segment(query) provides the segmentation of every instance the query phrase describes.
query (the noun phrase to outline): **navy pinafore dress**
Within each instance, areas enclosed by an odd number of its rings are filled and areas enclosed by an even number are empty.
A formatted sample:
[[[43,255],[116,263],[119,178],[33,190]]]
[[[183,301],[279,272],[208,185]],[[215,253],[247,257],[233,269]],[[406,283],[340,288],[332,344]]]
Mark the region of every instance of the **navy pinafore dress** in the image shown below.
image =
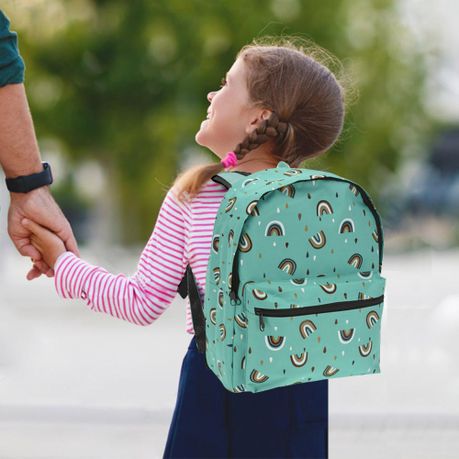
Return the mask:
[[[257,393],[246,392],[240,393],[232,393],[225,388],[214,373],[207,367],[204,354],[197,351],[195,336],[193,336],[182,364],[179,382],[177,399],[164,452],[163,458],[291,458],[324,459],[328,458],[328,380],[323,380],[281,387]]]

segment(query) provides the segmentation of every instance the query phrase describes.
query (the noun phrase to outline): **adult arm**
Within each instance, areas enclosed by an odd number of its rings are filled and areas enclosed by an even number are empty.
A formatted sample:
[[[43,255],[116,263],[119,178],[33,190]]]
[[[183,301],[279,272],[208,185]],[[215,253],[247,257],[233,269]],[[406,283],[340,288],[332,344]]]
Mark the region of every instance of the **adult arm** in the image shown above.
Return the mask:
[[[39,172],[43,169],[32,119],[23,83],[24,65],[17,49],[17,37],[15,33],[9,31],[9,22],[0,10],[0,164],[7,178]],[[54,271],[44,262],[40,253],[30,242],[31,233],[20,224],[22,217],[27,217],[56,233],[64,242],[68,250],[79,256],[77,244],[72,232],[70,225],[51,195],[48,187],[41,187],[27,193],[10,193],[10,205],[8,215],[8,232],[15,246],[21,255],[36,259],[34,266],[27,275],[28,280],[38,277],[43,273],[52,276]]]
[[[13,177],[42,171],[40,156],[23,83],[25,66],[17,45],[17,34],[9,30],[9,20],[0,9],[0,162],[7,177]]]

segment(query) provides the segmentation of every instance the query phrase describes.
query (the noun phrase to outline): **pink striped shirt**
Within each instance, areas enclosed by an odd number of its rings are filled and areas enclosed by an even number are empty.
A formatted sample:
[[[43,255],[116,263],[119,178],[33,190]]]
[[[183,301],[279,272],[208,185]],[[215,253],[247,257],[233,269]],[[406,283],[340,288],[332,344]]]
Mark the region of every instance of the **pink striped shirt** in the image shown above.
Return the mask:
[[[141,254],[135,274],[128,276],[121,274],[111,274],[106,269],[90,264],[68,251],[59,256],[54,267],[54,282],[57,293],[62,298],[83,299],[92,311],[103,312],[138,325],[148,325],[154,322],[165,310],[175,298],[178,286],[184,275],[187,265],[190,264],[198,284],[198,288],[202,301],[204,301],[206,275],[216,214],[226,191],[224,186],[209,180],[203,186],[198,194],[191,202],[183,204],[178,201],[172,187],[168,190],[160,209],[151,235]],[[186,302],[186,332],[194,335],[190,306],[188,296]]]

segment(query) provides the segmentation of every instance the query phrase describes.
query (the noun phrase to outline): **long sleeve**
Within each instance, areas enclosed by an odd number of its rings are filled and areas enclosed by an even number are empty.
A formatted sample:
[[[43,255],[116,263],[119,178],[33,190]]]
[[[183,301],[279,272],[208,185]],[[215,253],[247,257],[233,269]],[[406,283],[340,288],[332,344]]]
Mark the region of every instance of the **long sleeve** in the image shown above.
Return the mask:
[[[19,53],[17,42],[17,34],[9,30],[9,20],[0,9],[0,87],[13,83],[22,83],[24,79],[24,70],[25,68],[23,60]]]
[[[183,277],[188,263],[187,241],[188,237],[187,209],[185,205],[179,203],[171,188],[167,193],[162,204],[152,233],[141,254],[135,274],[129,277],[123,274],[113,275],[103,268],[91,264],[79,258],[71,252],[65,252],[59,256],[54,267],[55,273],[54,280],[56,291],[61,298],[79,298],[85,300],[88,307],[94,311],[103,312],[138,325],[146,326],[152,323],[165,311],[177,294],[177,288]]]

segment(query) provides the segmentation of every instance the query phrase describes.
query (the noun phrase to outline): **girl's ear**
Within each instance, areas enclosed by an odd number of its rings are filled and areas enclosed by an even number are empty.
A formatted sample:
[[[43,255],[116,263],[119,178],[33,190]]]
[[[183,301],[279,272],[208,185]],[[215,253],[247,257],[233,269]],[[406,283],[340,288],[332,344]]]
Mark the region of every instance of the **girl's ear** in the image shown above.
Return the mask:
[[[272,113],[273,112],[267,109],[264,109],[261,114],[261,120],[264,120],[269,119],[270,115],[271,116]]]

